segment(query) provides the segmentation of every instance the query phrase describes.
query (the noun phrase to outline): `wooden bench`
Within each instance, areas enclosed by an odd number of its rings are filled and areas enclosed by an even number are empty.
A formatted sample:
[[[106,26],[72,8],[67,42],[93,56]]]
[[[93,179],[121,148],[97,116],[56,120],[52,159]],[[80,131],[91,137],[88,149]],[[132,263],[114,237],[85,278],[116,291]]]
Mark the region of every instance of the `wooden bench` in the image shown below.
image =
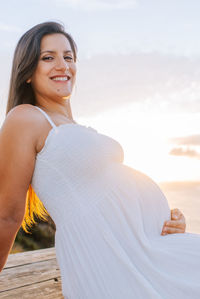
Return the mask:
[[[25,298],[34,299],[34,298],[41,299],[45,298],[50,299],[56,299],[65,298],[62,296],[61,283],[60,271],[57,263],[55,253],[55,248],[53,247],[51,248],[24,252],[22,253],[10,254],[8,258],[7,262],[3,270],[0,274],[0,298],[3,299],[27,299]]]

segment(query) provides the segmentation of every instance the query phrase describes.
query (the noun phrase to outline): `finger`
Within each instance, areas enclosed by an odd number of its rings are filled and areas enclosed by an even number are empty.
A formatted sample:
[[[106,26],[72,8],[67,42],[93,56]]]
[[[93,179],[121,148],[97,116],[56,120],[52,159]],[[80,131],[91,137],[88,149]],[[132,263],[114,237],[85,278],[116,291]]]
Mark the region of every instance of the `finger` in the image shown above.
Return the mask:
[[[184,230],[179,228],[174,229],[176,228],[167,228],[163,230],[162,233],[169,234],[180,233],[184,233]]]
[[[176,233],[176,231],[183,233],[185,233],[186,229],[186,227],[187,226],[183,225],[179,227],[171,227],[165,226],[162,228],[162,232],[165,233],[174,233],[172,232]]]
[[[174,227],[170,227],[164,226],[166,227],[163,227],[162,231],[164,234],[173,233],[185,233],[186,229],[186,226]]]
[[[181,220],[177,221],[179,220],[170,220],[172,221],[168,221],[164,223],[164,227],[165,227],[180,228],[185,227],[185,222]]]
[[[176,208],[175,209],[171,209],[171,214],[175,214],[180,212],[180,210]]]
[[[183,215],[179,209],[175,209],[171,210],[171,218],[172,220],[175,219],[173,220],[178,219]]]
[[[179,220],[177,221],[181,220],[185,221],[185,218],[183,214],[181,213],[177,214],[172,214],[171,216],[171,220],[174,220],[176,221]]]
[[[185,228],[186,226],[186,220],[183,214],[181,214],[181,216],[177,219],[173,219],[172,217],[172,220],[166,221],[165,224],[168,225],[167,223],[169,223],[169,225],[171,225],[175,226],[176,224],[174,223],[177,223],[177,225],[181,225],[181,222]]]

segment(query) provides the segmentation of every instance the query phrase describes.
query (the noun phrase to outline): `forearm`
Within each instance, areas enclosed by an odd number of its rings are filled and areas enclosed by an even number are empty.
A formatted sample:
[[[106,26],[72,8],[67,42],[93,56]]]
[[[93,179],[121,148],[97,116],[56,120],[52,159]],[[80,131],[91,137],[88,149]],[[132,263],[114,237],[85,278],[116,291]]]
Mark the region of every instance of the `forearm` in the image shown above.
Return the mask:
[[[13,221],[4,220],[0,218],[0,272],[1,272],[7,260],[9,253],[12,248],[13,244],[15,240],[16,235],[21,225],[20,223],[17,223]]]

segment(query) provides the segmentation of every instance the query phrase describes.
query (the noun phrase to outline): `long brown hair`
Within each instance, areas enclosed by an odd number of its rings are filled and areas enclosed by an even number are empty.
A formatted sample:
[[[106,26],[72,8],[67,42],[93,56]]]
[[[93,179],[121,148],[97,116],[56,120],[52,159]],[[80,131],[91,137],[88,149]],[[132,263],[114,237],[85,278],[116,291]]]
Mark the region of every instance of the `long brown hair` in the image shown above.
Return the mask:
[[[10,82],[9,92],[6,111],[6,115],[14,107],[21,104],[30,104],[35,105],[36,101],[34,93],[31,84],[27,84],[27,80],[31,78],[37,66],[40,55],[40,47],[42,38],[46,35],[57,33],[63,34],[68,40],[70,44],[73,54],[75,63],[77,59],[77,47],[75,42],[69,33],[66,32],[63,25],[59,23],[55,22],[44,22],[33,27],[24,34],[20,39],[17,44],[14,54]],[[39,198],[38,198],[31,185],[30,184],[27,191],[26,204],[26,209],[24,218],[22,223],[22,227],[26,232],[30,232],[26,229],[32,226],[35,222],[34,215],[43,220],[47,220],[48,213]]]

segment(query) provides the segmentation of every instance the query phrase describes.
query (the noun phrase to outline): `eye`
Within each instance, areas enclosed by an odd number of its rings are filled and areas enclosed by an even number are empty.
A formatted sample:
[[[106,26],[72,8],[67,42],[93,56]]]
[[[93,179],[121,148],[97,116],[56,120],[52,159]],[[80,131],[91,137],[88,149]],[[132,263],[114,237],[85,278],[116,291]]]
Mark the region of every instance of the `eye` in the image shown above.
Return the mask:
[[[73,57],[69,56],[64,56],[64,59],[67,60],[72,61],[73,59]]]
[[[43,59],[41,60],[48,61],[49,61],[53,59],[53,57],[51,56],[46,56],[41,58]]]

